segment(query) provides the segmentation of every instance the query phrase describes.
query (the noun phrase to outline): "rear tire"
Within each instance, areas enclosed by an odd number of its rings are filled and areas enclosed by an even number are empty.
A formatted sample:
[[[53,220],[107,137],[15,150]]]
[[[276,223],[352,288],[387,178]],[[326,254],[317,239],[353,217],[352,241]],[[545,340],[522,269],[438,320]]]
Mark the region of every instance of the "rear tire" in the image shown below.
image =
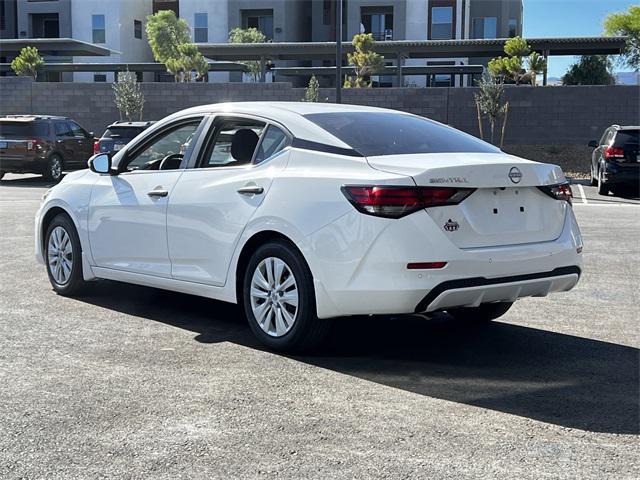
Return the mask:
[[[607,184],[603,181],[602,177],[602,173],[600,169],[598,169],[597,187],[598,193],[599,195],[608,196],[609,194],[609,188]]]
[[[63,159],[59,155],[55,154],[48,159],[46,170],[43,175],[47,180],[55,182],[59,182],[63,177],[62,173],[63,169]]]
[[[80,241],[75,227],[71,219],[66,214],[59,214],[52,220],[47,229],[44,244],[44,257],[48,275],[52,286],[56,293],[65,296],[75,296],[80,294],[86,286],[83,276],[82,267],[82,251]]]
[[[514,302],[500,302],[498,303],[490,303],[482,304],[478,307],[460,308],[448,310],[447,312],[457,320],[458,320],[470,323],[483,323],[491,321],[502,316],[510,309]]]
[[[330,330],[330,321],[317,318],[315,296],[312,275],[302,255],[288,242],[281,240],[274,240],[259,247],[251,257],[244,273],[242,303],[250,328],[259,340],[270,349],[283,352],[299,353],[312,351],[321,345]]]

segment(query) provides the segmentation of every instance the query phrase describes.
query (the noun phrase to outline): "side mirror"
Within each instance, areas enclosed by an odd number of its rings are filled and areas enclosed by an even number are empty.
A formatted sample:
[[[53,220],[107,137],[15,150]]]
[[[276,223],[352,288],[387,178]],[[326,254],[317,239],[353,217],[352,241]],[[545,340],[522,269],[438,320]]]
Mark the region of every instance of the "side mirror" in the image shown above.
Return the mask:
[[[93,138],[95,138],[95,135],[93,131],[89,132],[88,133],[88,137]]]
[[[111,156],[105,153],[97,154],[91,157],[88,161],[88,165],[91,171],[101,174],[107,174],[111,173]]]
[[[598,142],[595,140],[591,140],[588,144],[589,147],[593,148],[597,148],[598,146]]]

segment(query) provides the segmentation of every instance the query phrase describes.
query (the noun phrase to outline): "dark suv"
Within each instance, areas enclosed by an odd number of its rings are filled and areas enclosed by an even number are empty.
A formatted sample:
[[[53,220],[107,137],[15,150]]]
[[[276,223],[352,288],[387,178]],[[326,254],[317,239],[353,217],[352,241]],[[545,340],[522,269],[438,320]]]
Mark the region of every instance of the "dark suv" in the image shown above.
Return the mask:
[[[109,125],[103,135],[94,145],[94,153],[114,153],[118,151],[139,134],[155,122],[126,122],[120,121]]]
[[[88,132],[73,121],[65,117],[37,115],[8,115],[0,117],[0,179],[7,173],[36,173],[43,174],[46,178],[57,182],[62,178],[63,170],[87,168],[87,161],[93,153],[93,146],[94,140],[93,133]]]
[[[598,194],[606,195],[620,187],[627,186],[638,187],[640,182],[640,155],[639,148],[640,126],[624,126],[614,125],[606,129],[599,141],[589,141],[589,146],[595,148],[592,154],[590,169],[591,173],[591,185],[598,185]]]

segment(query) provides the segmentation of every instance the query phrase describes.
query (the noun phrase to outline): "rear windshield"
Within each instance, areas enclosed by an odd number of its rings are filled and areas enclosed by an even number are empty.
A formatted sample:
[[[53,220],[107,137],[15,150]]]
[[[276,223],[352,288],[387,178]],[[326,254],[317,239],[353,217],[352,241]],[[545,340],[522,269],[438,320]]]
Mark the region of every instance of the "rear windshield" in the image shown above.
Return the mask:
[[[375,156],[426,153],[465,152],[482,153],[498,153],[499,149],[468,134],[423,118],[400,113],[384,112],[332,112],[308,114],[305,117],[347,144],[364,156]]]
[[[616,135],[613,147],[623,147],[628,145],[632,145],[637,146],[640,142],[640,130],[619,130]]]
[[[132,139],[142,132],[146,128],[140,127],[109,127],[102,136],[105,138],[121,138]]]
[[[48,136],[48,123],[40,121],[20,122],[0,121],[0,136],[5,137],[19,137]]]

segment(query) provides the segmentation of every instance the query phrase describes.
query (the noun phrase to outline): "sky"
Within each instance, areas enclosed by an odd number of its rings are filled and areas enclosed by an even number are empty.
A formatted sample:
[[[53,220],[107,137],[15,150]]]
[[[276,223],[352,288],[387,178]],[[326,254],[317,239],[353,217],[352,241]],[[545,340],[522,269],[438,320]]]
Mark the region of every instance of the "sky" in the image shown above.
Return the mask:
[[[608,13],[627,10],[638,2],[623,0],[523,0],[524,6],[523,23],[523,37],[527,38],[544,37],[564,37],[597,36],[603,34],[603,21]],[[549,77],[561,77],[567,70],[570,65],[576,61],[575,57],[552,56],[549,62]],[[616,72],[621,69],[616,67]]]

